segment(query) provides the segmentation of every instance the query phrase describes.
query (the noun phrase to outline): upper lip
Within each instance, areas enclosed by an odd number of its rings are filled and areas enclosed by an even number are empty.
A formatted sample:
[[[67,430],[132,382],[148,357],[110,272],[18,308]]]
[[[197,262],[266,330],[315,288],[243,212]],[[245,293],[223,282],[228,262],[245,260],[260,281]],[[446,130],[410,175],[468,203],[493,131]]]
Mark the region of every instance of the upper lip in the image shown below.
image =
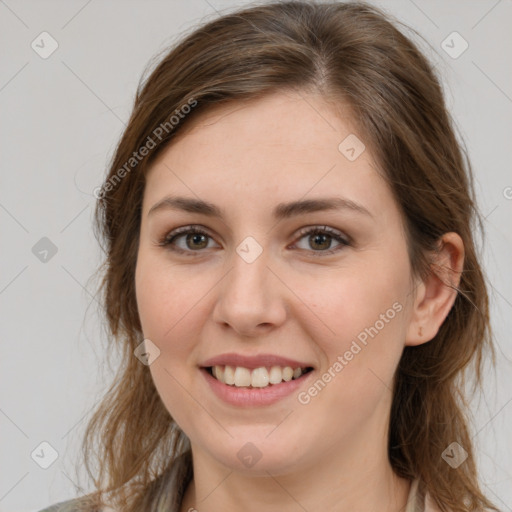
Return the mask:
[[[201,367],[224,366],[228,365],[235,367],[239,366],[251,369],[262,367],[266,367],[279,366],[284,367],[289,366],[293,368],[302,368],[313,367],[313,365],[292,359],[271,354],[262,354],[251,356],[233,353],[225,353],[206,360],[200,364]]]

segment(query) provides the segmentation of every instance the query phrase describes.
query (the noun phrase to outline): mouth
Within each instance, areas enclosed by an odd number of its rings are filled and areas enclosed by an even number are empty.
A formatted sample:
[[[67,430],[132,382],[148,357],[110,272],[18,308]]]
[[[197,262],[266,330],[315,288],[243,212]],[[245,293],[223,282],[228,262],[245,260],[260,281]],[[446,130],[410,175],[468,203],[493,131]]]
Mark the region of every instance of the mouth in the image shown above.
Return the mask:
[[[216,380],[225,385],[238,388],[255,388],[259,389],[276,387],[284,383],[299,379],[312,371],[313,367],[272,366],[268,367],[264,366],[252,369],[241,366],[219,365],[215,365],[201,368]]]

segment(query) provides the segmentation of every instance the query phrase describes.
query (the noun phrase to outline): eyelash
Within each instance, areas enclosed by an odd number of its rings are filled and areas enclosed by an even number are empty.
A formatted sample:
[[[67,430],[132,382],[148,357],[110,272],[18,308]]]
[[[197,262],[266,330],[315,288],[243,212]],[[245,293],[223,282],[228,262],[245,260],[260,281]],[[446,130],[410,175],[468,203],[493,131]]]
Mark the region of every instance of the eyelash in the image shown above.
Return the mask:
[[[189,250],[184,250],[173,246],[173,242],[182,235],[189,234],[200,234],[212,238],[210,234],[199,227],[193,225],[179,228],[165,235],[162,239],[158,241],[158,245],[167,248],[168,250],[189,256],[194,256],[198,253],[202,252],[202,250],[195,251]],[[341,244],[337,248],[323,251],[311,251],[314,256],[322,256],[334,254],[343,248],[351,245],[350,239],[344,237],[338,232],[326,226],[314,226],[316,227],[304,228],[299,232],[299,237],[295,240],[298,241],[308,235],[322,234],[326,234]]]

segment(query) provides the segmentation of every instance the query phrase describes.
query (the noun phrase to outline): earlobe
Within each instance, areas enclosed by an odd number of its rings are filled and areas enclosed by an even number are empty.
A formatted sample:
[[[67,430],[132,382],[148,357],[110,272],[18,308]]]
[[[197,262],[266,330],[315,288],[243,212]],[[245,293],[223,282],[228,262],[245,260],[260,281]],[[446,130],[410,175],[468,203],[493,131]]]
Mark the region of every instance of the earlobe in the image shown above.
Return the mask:
[[[464,244],[458,233],[450,232],[444,234],[439,241],[439,249],[433,255],[429,273],[418,286],[411,318],[406,337],[405,344],[411,346],[423,344],[433,339],[449,313],[454,303],[458,293],[457,289],[460,283],[463,268],[464,256]]]

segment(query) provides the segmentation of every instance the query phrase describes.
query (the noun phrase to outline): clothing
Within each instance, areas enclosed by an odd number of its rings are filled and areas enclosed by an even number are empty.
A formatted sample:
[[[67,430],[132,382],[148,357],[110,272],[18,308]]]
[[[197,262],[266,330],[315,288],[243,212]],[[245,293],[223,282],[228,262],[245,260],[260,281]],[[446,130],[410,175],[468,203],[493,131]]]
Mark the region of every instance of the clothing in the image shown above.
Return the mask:
[[[189,452],[178,457],[170,469],[169,473],[165,477],[165,484],[163,487],[162,498],[153,512],[179,512],[180,507],[185,488],[178,490],[177,477],[183,474],[186,469],[187,464],[191,464]],[[421,489],[419,478],[412,481],[407,503],[404,512],[440,512],[440,509],[433,503],[428,494],[425,494]],[[83,508],[79,508],[79,498],[57,503],[38,512],[85,512]],[[101,512],[116,512],[112,509],[105,509]]]
[[[404,512],[440,512],[440,510],[430,497],[428,493],[420,492],[420,481],[417,477],[416,479],[412,481],[407,503],[406,508]]]

